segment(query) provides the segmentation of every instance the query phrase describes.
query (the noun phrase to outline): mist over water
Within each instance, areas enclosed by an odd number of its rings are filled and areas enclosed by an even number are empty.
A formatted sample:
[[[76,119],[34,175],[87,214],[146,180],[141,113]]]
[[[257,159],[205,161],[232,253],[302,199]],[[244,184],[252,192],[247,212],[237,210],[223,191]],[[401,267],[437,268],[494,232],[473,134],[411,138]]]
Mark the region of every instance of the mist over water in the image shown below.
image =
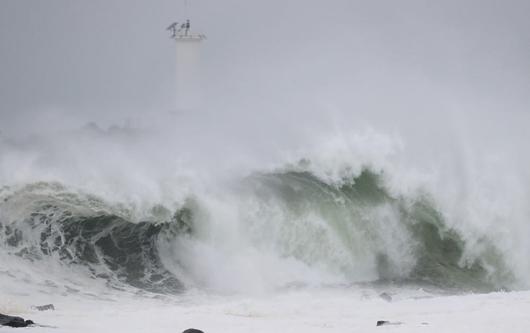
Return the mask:
[[[426,284],[443,288],[481,291],[529,287],[530,192],[529,115],[528,25],[522,14],[529,5],[514,0],[501,8],[496,2],[427,4],[411,1],[399,5],[382,2],[367,4],[338,1],[326,6],[316,2],[256,3],[229,1],[222,5],[197,1],[192,8],[193,27],[208,35],[202,49],[205,100],[201,109],[186,112],[173,109],[174,42],[144,33],[131,45],[106,46],[105,54],[129,54],[132,61],[91,64],[73,77],[62,75],[46,84],[31,75],[1,80],[4,91],[29,86],[28,95],[3,99],[0,120],[0,241],[7,272],[16,278],[53,262],[54,273],[31,283],[44,288],[51,279],[56,287],[68,292],[72,280],[87,286],[96,281],[108,287],[170,294],[193,288],[217,292],[261,293],[297,286],[345,285],[378,281]],[[173,15],[156,15],[140,23],[142,27],[163,26]],[[90,71],[97,67],[103,75],[115,78],[102,89]],[[58,72],[59,65],[52,61],[47,69],[35,69],[37,74]],[[101,45],[91,32],[84,32],[88,45]],[[62,1],[54,1],[43,12],[52,15]],[[122,21],[126,25],[140,5],[134,5]],[[57,91],[74,82],[65,100]],[[171,8],[177,17],[180,9],[163,3],[157,11]],[[91,16],[99,5],[82,4]],[[150,38],[148,51],[134,53]],[[8,53],[10,63],[22,67],[27,59],[16,62]],[[103,19],[101,30],[113,24],[111,19]],[[140,82],[160,79],[158,87]],[[159,56],[152,66],[147,53]],[[60,26],[79,14],[69,13]],[[138,74],[122,77],[134,67]],[[56,40],[55,50],[67,48]],[[15,39],[1,35],[10,44]],[[45,29],[58,29],[50,23]]]

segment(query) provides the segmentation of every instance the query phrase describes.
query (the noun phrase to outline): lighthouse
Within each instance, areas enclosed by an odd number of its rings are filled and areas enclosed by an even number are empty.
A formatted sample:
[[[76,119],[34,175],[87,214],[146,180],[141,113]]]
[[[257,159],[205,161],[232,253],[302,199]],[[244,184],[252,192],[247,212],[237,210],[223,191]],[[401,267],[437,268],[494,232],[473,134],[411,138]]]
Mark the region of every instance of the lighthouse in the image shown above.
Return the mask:
[[[176,22],[172,24],[167,28],[171,33],[171,38],[176,42],[176,104],[177,110],[190,110],[197,109],[201,104],[201,80],[200,51],[202,42],[207,38],[204,34],[191,33],[191,25],[189,19],[180,24]]]

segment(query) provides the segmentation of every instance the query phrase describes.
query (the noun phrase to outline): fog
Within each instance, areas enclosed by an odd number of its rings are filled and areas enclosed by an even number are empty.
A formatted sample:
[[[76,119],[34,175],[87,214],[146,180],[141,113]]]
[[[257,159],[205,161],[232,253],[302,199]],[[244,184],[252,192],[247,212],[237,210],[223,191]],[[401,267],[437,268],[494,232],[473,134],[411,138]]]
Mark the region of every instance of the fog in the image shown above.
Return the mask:
[[[49,135],[79,129],[92,122],[104,129],[114,125],[152,131],[163,137],[154,140],[165,154],[169,149],[180,154],[217,155],[221,159],[260,159],[259,163],[276,162],[278,153],[316,146],[322,137],[348,135],[357,131],[373,131],[390,135],[405,145],[408,158],[432,160],[450,151],[464,157],[484,150],[508,153],[515,159],[528,160],[523,152],[528,136],[530,94],[530,24],[527,19],[530,5],[527,1],[451,1],[437,2],[415,1],[210,1],[202,0],[145,2],[141,1],[52,1],[3,0],[0,5],[1,72],[0,81],[0,131],[4,136],[22,138],[33,133]],[[188,17],[192,19],[192,30],[208,35],[202,46],[205,106],[192,112],[175,111],[175,46],[165,29],[173,20],[182,21]]]
[[[530,155],[528,151],[530,116],[530,1],[285,1],[201,0],[147,2],[143,1],[1,0],[0,5],[0,190],[22,187],[33,195],[34,187],[25,185],[46,182],[45,191],[53,192],[57,181],[65,186],[64,192],[79,190],[130,213],[132,222],[143,219],[157,204],[174,209],[191,197],[196,198],[209,214],[213,239],[231,248],[231,236],[247,247],[247,239],[239,236],[240,211],[253,211],[238,201],[246,196],[236,191],[247,175],[303,167],[331,187],[356,178],[365,167],[381,175],[390,196],[414,200],[426,192],[450,228],[457,228],[466,243],[466,258],[485,251],[482,239],[490,239],[522,282],[529,286],[528,203],[530,196]],[[193,31],[208,36],[202,43],[203,105],[191,111],[175,108],[175,44],[165,27],[190,17]],[[217,247],[213,246],[206,276],[216,275]],[[284,221],[268,214],[261,222],[266,230],[270,221]],[[199,264],[204,257],[200,251],[190,258]]]
[[[444,112],[496,112],[521,113],[527,111],[530,70],[530,26],[526,15],[530,9],[528,1],[446,1],[439,3],[420,1],[243,1],[221,1],[189,0],[186,7],[184,1],[93,1],[87,2],[59,0],[46,1],[2,0],[0,13],[2,50],[1,54],[2,74],[0,79],[2,131],[8,131],[15,123],[23,128],[33,116],[61,115],[53,121],[118,120],[139,113],[160,113],[174,108],[174,45],[164,30],[170,22],[190,16],[194,29],[209,36],[204,48],[205,69],[208,74],[209,94],[216,116],[232,110],[230,118],[249,113],[258,118],[277,113],[288,119],[309,113],[379,113],[385,116],[421,110],[421,114],[438,114]],[[262,105],[265,110],[255,111],[257,105]]]

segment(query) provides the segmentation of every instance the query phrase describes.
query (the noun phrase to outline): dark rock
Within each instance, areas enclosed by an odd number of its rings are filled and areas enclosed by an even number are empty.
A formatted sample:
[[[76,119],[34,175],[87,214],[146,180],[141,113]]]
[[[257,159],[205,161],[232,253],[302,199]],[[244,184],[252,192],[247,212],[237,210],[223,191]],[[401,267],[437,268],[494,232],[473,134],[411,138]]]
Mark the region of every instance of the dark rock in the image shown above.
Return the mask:
[[[30,320],[25,320],[21,317],[11,316],[0,314],[0,325],[4,326],[15,327],[26,327],[34,324],[34,322]]]
[[[53,304],[45,304],[47,305],[35,306],[31,307],[35,309],[39,311],[55,310],[55,308]]]
[[[189,329],[187,329],[181,333],[205,333],[202,331],[197,329],[191,328]]]
[[[378,322],[377,320],[376,326],[380,326],[393,325],[400,325],[403,323],[401,322],[392,322],[383,320],[379,320]]]
[[[379,297],[384,300],[388,302],[392,302],[392,298],[388,293],[384,292],[380,294]]]
[[[386,325],[390,323],[389,321],[379,320],[378,322],[377,320],[376,326],[381,326]]]

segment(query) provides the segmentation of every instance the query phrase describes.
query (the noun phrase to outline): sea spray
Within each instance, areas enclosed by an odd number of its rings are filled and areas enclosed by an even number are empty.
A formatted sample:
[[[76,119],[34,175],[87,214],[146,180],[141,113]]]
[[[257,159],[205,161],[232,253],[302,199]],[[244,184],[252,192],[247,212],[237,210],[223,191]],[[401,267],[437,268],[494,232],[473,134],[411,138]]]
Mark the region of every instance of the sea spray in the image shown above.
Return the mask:
[[[50,256],[67,270],[74,266],[85,267],[88,274],[114,288],[134,288],[157,293],[178,293],[189,287],[194,287],[234,292],[243,291],[272,290],[290,285],[346,284],[375,281],[424,284],[457,290],[492,290],[513,284],[513,277],[500,252],[486,235],[482,237],[484,252],[473,257],[466,257],[466,242],[457,230],[448,226],[431,198],[426,194],[415,197],[396,197],[387,192],[382,175],[365,168],[356,177],[337,183],[328,183],[308,171],[292,170],[253,174],[244,178],[226,192],[223,198],[205,196],[187,200],[173,212],[160,205],[154,206],[151,220],[135,221],[123,206],[109,204],[93,195],[74,193],[58,183],[31,184],[14,191],[3,189],[0,207],[2,222],[0,230],[3,247],[10,254],[33,262]],[[165,221],[156,220],[154,216],[165,217]]]

